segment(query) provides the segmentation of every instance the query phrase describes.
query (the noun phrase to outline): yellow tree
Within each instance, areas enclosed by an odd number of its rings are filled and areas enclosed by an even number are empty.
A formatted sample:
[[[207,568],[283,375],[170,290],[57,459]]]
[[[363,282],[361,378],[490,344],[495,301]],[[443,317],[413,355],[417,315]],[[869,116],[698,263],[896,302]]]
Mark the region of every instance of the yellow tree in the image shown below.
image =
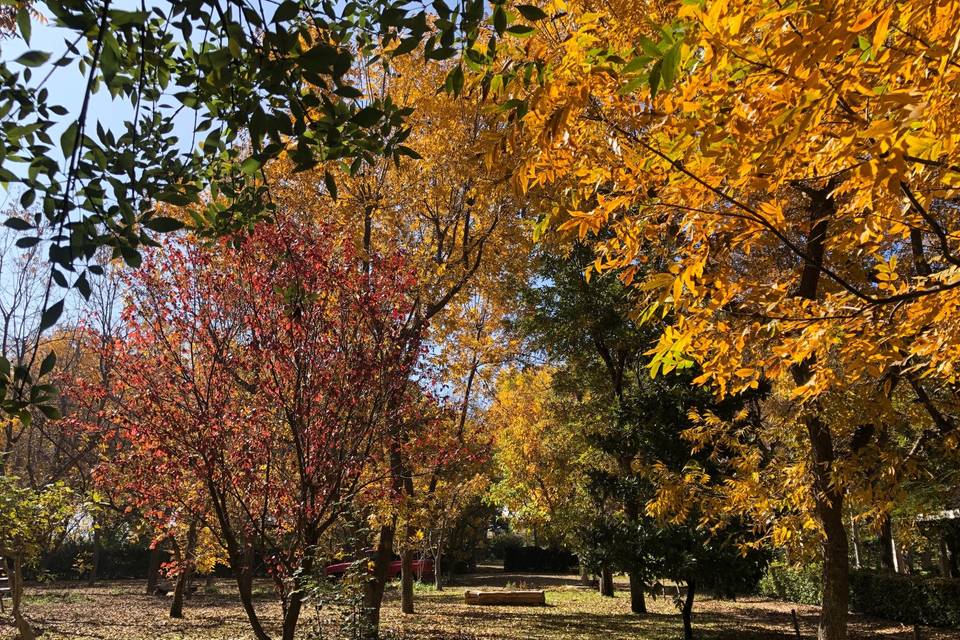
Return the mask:
[[[519,526],[532,532],[535,540],[559,547],[570,542],[570,536],[586,504],[582,489],[584,468],[581,459],[587,445],[577,434],[569,419],[571,406],[553,393],[553,372],[550,366],[519,371],[506,371],[498,380],[495,398],[485,417],[493,436],[496,483],[491,487],[490,498],[508,510]]]
[[[726,395],[771,379],[787,403],[806,452],[803,468],[824,559],[824,602],[818,636],[832,640],[846,637],[848,560],[844,522],[845,466],[862,448],[894,441],[903,421],[875,420],[853,425],[830,413],[829,396],[852,388],[868,394],[867,402],[885,403],[897,392],[909,393],[929,414],[904,455],[914,457],[955,440],[960,266],[954,192],[960,178],[957,93],[960,88],[958,2],[835,1],[831,3],[718,0],[655,2],[627,0],[550,0],[535,12],[519,7],[514,19],[542,17],[531,34],[475,82],[506,106],[515,124],[503,145],[524,163],[514,178],[518,190],[539,196],[548,224],[583,235],[602,232],[602,254],[595,267],[619,269],[629,283],[642,262],[660,266],[638,286],[647,294],[646,312],[669,312],[672,320],[652,355],[652,372],[657,375],[693,359],[704,372],[699,381]]]

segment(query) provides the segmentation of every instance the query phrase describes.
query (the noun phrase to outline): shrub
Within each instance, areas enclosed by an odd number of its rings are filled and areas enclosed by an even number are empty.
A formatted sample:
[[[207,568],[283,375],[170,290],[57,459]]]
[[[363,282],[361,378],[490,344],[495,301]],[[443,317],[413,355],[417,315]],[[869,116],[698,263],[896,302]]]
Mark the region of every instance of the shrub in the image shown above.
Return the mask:
[[[116,579],[145,578],[149,564],[150,550],[146,543],[135,543],[118,542],[105,545],[101,552],[97,576],[102,579]],[[69,579],[85,577],[93,554],[93,544],[88,541],[67,540],[44,557],[41,572],[37,568],[24,572],[27,579],[36,579],[45,574],[57,579]],[[165,552],[162,557],[166,561],[169,555]]]
[[[524,540],[522,536],[513,532],[507,531],[498,533],[489,540],[489,554],[492,559],[500,560],[504,559],[508,548],[518,548],[524,546]]]
[[[945,627],[960,627],[960,580],[868,571],[853,571],[850,578],[851,608],[855,611],[908,624],[921,624]]]
[[[822,566],[818,563],[797,566],[781,561],[774,561],[769,564],[759,584],[760,593],[765,596],[805,604],[821,605],[822,597]]]

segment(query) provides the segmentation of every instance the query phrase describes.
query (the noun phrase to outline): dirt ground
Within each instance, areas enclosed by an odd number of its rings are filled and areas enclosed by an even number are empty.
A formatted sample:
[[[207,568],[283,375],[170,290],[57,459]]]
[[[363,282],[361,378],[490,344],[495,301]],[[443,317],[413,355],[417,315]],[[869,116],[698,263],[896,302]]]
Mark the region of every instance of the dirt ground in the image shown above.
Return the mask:
[[[463,576],[442,592],[419,586],[416,598],[417,614],[405,616],[400,613],[396,587],[388,591],[383,617],[384,637],[400,640],[569,640],[587,638],[610,640],[673,640],[682,637],[680,616],[671,599],[648,600],[649,615],[631,616],[626,585],[618,582],[616,598],[601,598],[594,590],[579,587],[576,576],[489,573]],[[42,640],[235,640],[253,638],[229,580],[217,581],[214,593],[197,593],[186,603],[184,620],[167,618],[168,599],[143,595],[143,582],[130,581],[104,582],[91,587],[80,583],[58,583],[28,587],[27,613],[43,630]],[[722,601],[703,596],[694,605],[694,626],[697,637],[706,640],[795,639],[790,609],[796,609],[804,638],[815,638],[817,608],[756,598]],[[547,589],[547,607],[494,607],[463,604],[463,591],[468,588],[498,589],[507,587]],[[913,630],[896,623],[855,616],[851,620],[851,639],[913,640]],[[267,583],[258,586],[258,607],[275,632],[280,613]],[[923,628],[920,636],[926,640],[960,639],[960,631]],[[9,616],[0,616],[0,640],[14,637]],[[301,626],[303,639],[314,618],[307,612]],[[334,640],[337,636],[328,629],[321,640]]]

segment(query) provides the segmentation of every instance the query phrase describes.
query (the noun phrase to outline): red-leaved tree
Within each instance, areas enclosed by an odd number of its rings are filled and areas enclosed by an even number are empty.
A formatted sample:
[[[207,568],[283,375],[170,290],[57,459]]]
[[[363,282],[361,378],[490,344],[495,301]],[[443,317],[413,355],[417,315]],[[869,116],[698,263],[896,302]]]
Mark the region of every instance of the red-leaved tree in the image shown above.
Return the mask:
[[[297,577],[313,571],[311,550],[366,483],[377,481],[369,468],[384,429],[406,410],[403,401],[414,355],[397,340],[409,310],[410,276],[399,256],[359,256],[345,235],[333,227],[284,218],[271,225],[259,225],[248,237],[208,244],[184,237],[151,255],[130,279],[130,297],[123,316],[127,338],[111,345],[116,385],[102,392],[123,402],[108,403],[107,417],[112,428],[111,455],[99,468],[101,484],[117,492],[161,531],[183,530],[187,526],[209,528],[222,545],[238,584],[240,597],[257,639],[268,640],[251,597],[255,562],[265,559],[283,606],[282,638],[293,639],[300,613],[303,589]]]

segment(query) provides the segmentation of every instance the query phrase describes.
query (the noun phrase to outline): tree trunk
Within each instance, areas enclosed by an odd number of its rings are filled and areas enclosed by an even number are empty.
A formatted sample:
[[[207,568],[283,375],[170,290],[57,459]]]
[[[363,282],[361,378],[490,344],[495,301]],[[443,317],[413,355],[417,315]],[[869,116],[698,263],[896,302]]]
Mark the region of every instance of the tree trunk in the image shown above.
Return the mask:
[[[441,571],[442,567],[441,563],[442,553],[438,550],[434,557],[434,580],[435,588],[438,592],[443,590],[442,572]]]
[[[645,605],[644,589],[645,585],[636,572],[629,572],[629,580],[631,603],[631,611],[636,614],[644,614],[648,612]]]
[[[854,520],[852,514],[850,517],[850,525],[852,546],[853,554],[854,568],[858,570],[861,568],[860,543],[858,528]]]
[[[363,640],[376,640],[379,636],[379,630],[380,612],[389,568],[392,558],[393,543],[395,535],[395,524],[381,526],[373,561],[374,566],[373,574],[366,582],[364,594],[364,607],[366,616],[360,633]]]
[[[939,552],[939,556],[938,556],[940,572],[942,577],[949,579],[951,575],[949,555],[944,535],[941,533],[938,540]]]
[[[101,561],[102,551],[102,543],[99,528],[94,525],[93,534],[93,552],[90,571],[88,577],[88,585],[94,585],[98,578],[99,566]]]
[[[404,549],[401,555],[401,611],[405,614],[414,614],[414,584],[413,565],[414,553],[412,549]],[[408,534],[406,544],[409,544],[410,537],[408,528]]]
[[[197,528],[195,522],[191,522],[188,532],[185,549],[178,559],[181,569],[178,575],[171,604],[169,615],[172,618],[183,618],[183,604],[185,595],[193,572],[193,556],[196,545]]]
[[[14,566],[13,573],[10,580],[11,584],[12,613],[19,636],[19,640],[35,640],[36,636],[32,627],[25,617],[23,616],[21,607],[23,596],[22,563],[22,554],[16,554],[14,557]]]
[[[161,561],[161,552],[160,545],[158,542],[150,551],[146,586],[145,591],[147,595],[151,595],[155,594],[157,586]]]
[[[599,591],[601,596],[610,597],[614,596],[613,576],[610,568],[605,566],[601,568],[599,584]]]
[[[939,561],[942,577],[948,579],[953,577],[949,551],[946,540],[946,534],[942,531],[939,537]]]
[[[895,545],[892,533],[892,524],[889,515],[884,515],[881,522],[879,535],[881,564],[882,568],[890,571],[897,572],[897,560],[895,552]]]
[[[823,577],[823,601],[818,629],[818,640],[845,640],[847,636],[846,629],[848,613],[849,587],[849,569],[845,531],[840,522],[838,534],[834,523],[829,526],[833,533],[828,533],[823,543],[824,572]]]
[[[169,612],[169,617],[174,618],[183,618],[183,605],[188,579],[188,570],[183,570],[177,577],[175,585],[174,592]]]
[[[693,640],[692,619],[692,610],[696,589],[696,582],[691,579],[686,580],[687,586],[687,593],[682,608],[682,615],[685,640]]]
[[[295,635],[302,606],[303,597],[301,592],[297,591],[290,595],[286,610],[284,613],[282,627],[282,640],[294,640]]]
[[[830,431],[817,415],[807,414],[802,419],[807,428],[812,447],[814,485],[816,512],[824,533],[821,545],[823,564],[823,599],[818,630],[818,640],[845,640],[849,594],[849,572],[848,541],[842,515],[843,499],[842,490],[832,482],[833,449]]]
[[[821,418],[822,412],[817,403],[803,408],[799,421],[806,427],[811,449],[813,485],[816,513],[823,530],[822,550],[823,566],[823,600],[818,628],[818,640],[846,640],[849,570],[847,533],[843,521],[843,490],[833,482],[833,467],[836,459],[830,428]],[[810,198],[809,211],[810,228],[806,243],[806,255],[795,296],[801,299],[816,300],[823,265],[829,221],[835,213],[835,205],[831,194],[835,186],[832,180],[822,189],[802,188],[803,192]],[[796,387],[802,387],[811,381],[817,356],[811,356],[790,368]]]
[[[590,586],[590,576],[589,571],[586,565],[582,561],[579,566],[580,570],[580,581],[582,586]]]
[[[271,640],[269,635],[265,631],[253,605],[252,592],[253,575],[252,556],[252,548],[248,548],[246,557],[234,565],[234,573],[241,602],[250,624],[256,640]]]

